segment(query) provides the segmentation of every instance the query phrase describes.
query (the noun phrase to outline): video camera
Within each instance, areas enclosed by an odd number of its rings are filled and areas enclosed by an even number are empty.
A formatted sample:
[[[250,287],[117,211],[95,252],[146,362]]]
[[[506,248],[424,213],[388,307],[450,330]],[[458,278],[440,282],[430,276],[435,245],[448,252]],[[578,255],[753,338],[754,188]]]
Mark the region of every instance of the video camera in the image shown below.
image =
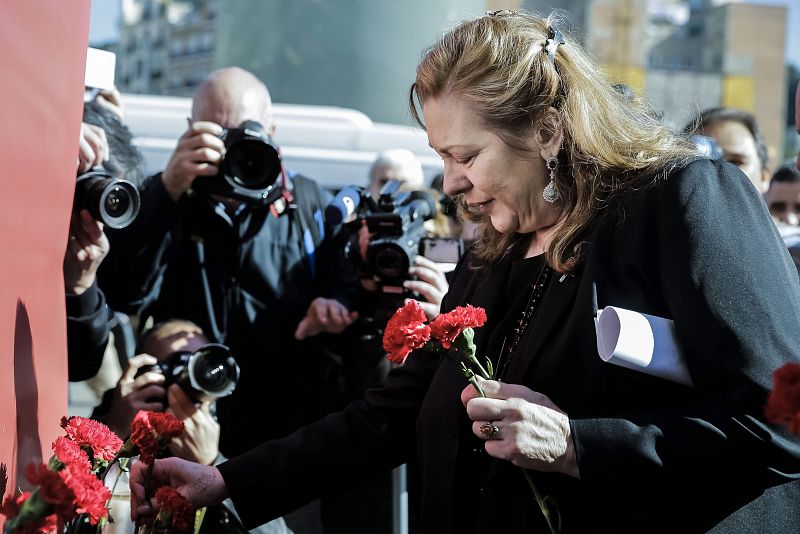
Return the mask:
[[[230,395],[235,389],[239,381],[240,369],[227,346],[210,342],[193,352],[185,351],[174,352],[155,365],[141,367],[137,373],[137,377],[146,372],[158,372],[164,375],[165,379],[163,385],[165,389],[174,383],[179,385],[194,402],[200,402],[214,400]]]
[[[140,206],[140,198],[137,188],[129,181],[117,178],[101,167],[97,167],[77,176],[73,205],[73,209],[77,212],[83,209],[87,209],[95,220],[101,221],[106,226],[110,228],[119,229],[127,227],[136,219]]]
[[[381,191],[378,199],[373,199],[362,187],[350,186],[342,190],[332,201],[326,209],[326,221],[334,225],[343,223],[355,213],[357,217],[356,224],[349,227],[357,232],[361,221],[365,221],[369,232],[372,236],[367,249],[366,271],[384,285],[397,285],[402,287],[402,282],[408,278],[409,270],[419,251],[419,244],[425,233],[423,223],[436,215],[436,205],[432,196],[423,191],[400,192],[401,181],[389,180]]]
[[[257,122],[248,120],[241,123],[238,128],[225,129],[221,135],[226,151],[217,176],[211,177],[198,177],[193,184],[193,191],[208,194],[213,194],[263,206],[272,204],[281,195],[281,187],[275,185],[277,178],[282,174],[282,166],[277,146],[262,125]]]
[[[436,202],[430,194],[420,191],[398,191],[403,182],[390,179],[382,189],[376,200],[363,187],[349,186],[341,190],[326,208],[325,217],[328,223],[334,225],[344,224],[345,232],[349,234],[347,254],[355,259],[363,278],[372,278],[377,284],[375,300],[367,306],[364,319],[373,319],[379,322],[389,317],[405,298],[412,296],[402,283],[410,278],[409,270],[426,243],[424,222],[433,218],[436,213]],[[370,238],[364,258],[361,254],[358,236],[362,223],[366,223]]]

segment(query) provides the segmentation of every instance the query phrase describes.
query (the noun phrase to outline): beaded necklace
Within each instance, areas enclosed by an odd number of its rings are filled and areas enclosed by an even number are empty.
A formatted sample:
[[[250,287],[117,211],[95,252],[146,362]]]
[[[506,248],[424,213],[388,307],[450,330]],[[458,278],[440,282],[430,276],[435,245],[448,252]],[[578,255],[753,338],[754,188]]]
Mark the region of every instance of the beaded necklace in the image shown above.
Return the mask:
[[[502,379],[510,364],[521,339],[533,316],[546,286],[553,271],[549,266],[545,264],[534,282],[531,284],[530,295],[526,305],[522,310],[520,317],[516,322],[513,331],[513,338],[506,351],[506,343],[508,336],[504,338],[499,357],[497,379]]]

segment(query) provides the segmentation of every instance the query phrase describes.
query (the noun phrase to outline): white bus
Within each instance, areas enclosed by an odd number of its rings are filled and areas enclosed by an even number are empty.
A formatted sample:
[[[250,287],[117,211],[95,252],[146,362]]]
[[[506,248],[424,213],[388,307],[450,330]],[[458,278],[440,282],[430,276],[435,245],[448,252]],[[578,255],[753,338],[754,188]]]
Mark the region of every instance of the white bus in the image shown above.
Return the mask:
[[[328,189],[335,190],[351,184],[367,185],[369,169],[378,152],[386,149],[405,148],[414,153],[422,163],[428,182],[443,169],[442,161],[428,145],[426,133],[420,129],[398,125],[375,123],[364,114],[355,110],[336,107],[286,104],[274,104],[274,114],[276,127],[275,140],[280,147],[283,160],[287,169],[306,175]],[[153,174],[164,169],[179,137],[185,132],[191,112],[191,98],[129,94],[122,97],[126,118],[126,122],[134,135],[136,144],[144,155],[147,174]]]

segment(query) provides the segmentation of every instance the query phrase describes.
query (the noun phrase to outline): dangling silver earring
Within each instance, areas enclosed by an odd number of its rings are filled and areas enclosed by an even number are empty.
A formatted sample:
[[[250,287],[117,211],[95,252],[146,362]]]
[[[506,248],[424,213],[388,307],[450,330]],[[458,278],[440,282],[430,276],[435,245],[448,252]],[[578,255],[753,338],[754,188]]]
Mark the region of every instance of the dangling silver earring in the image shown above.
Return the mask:
[[[550,181],[544,189],[542,195],[544,200],[549,203],[553,203],[557,201],[560,196],[557,188],[555,182],[556,169],[558,165],[558,161],[556,157],[552,157],[547,160],[546,165],[550,175]]]

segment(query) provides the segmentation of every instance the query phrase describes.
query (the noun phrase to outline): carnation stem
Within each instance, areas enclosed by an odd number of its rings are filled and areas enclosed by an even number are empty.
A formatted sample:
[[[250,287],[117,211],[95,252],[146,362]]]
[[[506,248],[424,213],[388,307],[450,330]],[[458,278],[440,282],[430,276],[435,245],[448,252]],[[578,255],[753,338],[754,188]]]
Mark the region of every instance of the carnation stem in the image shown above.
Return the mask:
[[[479,372],[481,377],[487,380],[492,380],[493,378],[491,374],[482,366],[474,354],[471,354],[468,358],[471,363],[476,366]]]
[[[556,534],[560,533],[560,514],[557,507],[555,509],[555,517],[552,516],[548,505],[549,501],[555,503],[554,499],[549,496],[542,497],[535,483],[529,473],[523,468],[521,468],[530,487],[534,494],[536,500],[546,520],[551,533]],[[555,520],[557,523],[553,524]]]
[[[476,379],[476,376],[473,374],[469,379],[470,384],[472,384],[478,393],[481,397],[486,397],[486,395],[479,384],[478,383]]]
[[[538,505],[548,524],[551,534],[558,534],[560,531],[560,516],[557,506],[554,506],[555,512],[555,518],[551,513],[549,503],[555,504],[555,500],[549,496],[542,496],[531,476],[523,467],[521,469],[533,493]],[[486,397],[485,393],[477,381],[475,373],[462,361],[462,371],[481,397]],[[477,365],[481,371],[485,373],[485,371],[473,356],[468,359]]]
[[[485,393],[477,381],[476,376],[473,370],[467,367],[465,363],[461,360],[460,364],[464,375],[473,386],[481,397],[486,397]]]

